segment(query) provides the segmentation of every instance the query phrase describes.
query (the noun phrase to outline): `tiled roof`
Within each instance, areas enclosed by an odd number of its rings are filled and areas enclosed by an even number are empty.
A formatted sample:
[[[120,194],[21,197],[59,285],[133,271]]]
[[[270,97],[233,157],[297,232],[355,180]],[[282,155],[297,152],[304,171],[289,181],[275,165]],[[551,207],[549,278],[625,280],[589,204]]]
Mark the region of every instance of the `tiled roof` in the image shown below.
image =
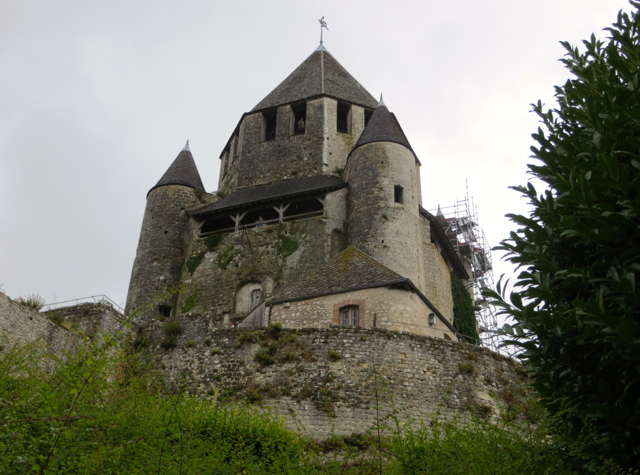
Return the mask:
[[[319,269],[309,274],[304,278],[282,292],[268,299],[272,302],[280,302],[290,300],[297,300],[334,293],[344,292],[363,288],[380,286],[386,284],[406,282],[406,279],[365,254],[355,247],[349,247]]]
[[[228,196],[216,202],[195,210],[189,212],[190,216],[199,217],[204,215],[211,214],[238,207],[276,200],[282,198],[291,198],[298,196],[328,191],[345,187],[346,183],[338,177],[327,175],[313,176],[287,180],[274,183],[261,185],[239,189]]]
[[[169,185],[181,185],[186,186],[204,191],[204,187],[192,155],[187,145],[179,154],[171,165],[159,181],[149,192],[159,187]]]
[[[385,105],[381,103],[374,112],[352,151],[365,144],[376,142],[394,142],[403,145],[413,152],[413,150],[409,142],[401,128],[394,114],[391,113]]]
[[[253,109],[255,111],[293,102],[324,94],[349,102],[372,108],[376,108],[377,102],[371,94],[365,90],[363,86],[343,67],[337,61],[326,49],[322,48],[315,51]]]

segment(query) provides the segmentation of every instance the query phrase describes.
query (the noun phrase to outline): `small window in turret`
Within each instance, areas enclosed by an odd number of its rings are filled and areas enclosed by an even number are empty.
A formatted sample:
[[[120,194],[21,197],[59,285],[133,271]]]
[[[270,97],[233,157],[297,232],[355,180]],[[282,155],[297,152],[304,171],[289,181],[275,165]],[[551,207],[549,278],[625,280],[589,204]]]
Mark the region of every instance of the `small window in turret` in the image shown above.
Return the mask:
[[[348,103],[337,102],[337,131],[346,134],[350,133],[350,125],[351,107]]]
[[[365,109],[364,112],[364,122],[365,128],[368,124],[370,119],[373,114],[374,111],[373,110]]]
[[[262,117],[262,141],[270,141],[276,138],[277,112],[276,110],[271,111],[263,112]]]
[[[172,307],[171,306],[163,305],[159,305],[159,313],[162,317],[167,318],[169,318],[171,315],[171,311]]]
[[[399,185],[394,185],[394,202],[399,203],[403,203],[403,187]]]
[[[306,102],[299,102],[301,103],[292,104],[290,107],[291,111],[290,120],[290,135],[301,135],[305,134],[307,123]]]

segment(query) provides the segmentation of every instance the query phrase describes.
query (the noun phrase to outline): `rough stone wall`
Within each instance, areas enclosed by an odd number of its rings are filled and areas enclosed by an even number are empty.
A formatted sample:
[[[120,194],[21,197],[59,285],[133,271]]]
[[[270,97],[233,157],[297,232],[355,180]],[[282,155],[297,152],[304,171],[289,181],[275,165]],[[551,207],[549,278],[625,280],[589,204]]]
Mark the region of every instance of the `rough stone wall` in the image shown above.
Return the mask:
[[[265,298],[269,297],[322,265],[346,247],[346,189],[327,194],[325,201],[325,215],[321,216],[243,230],[237,235],[229,233],[199,239],[195,228],[187,253],[186,263],[183,267],[180,282],[183,288],[176,306],[177,313],[200,313],[208,315],[219,326],[246,315],[244,306],[236,307],[236,294],[250,284],[259,284]],[[197,263],[192,273],[188,268],[189,262]],[[235,242],[242,242],[242,247],[236,250]],[[212,239],[221,239],[216,243],[212,243]]]
[[[107,304],[95,303],[84,303],[78,305],[63,307],[42,313],[50,319],[59,320],[61,325],[67,326],[80,335],[88,337],[100,346],[104,343],[102,335],[114,335],[119,331],[123,333],[128,333],[129,329],[124,326],[125,322],[125,316]]]
[[[52,322],[44,315],[33,309],[24,306],[6,296],[4,293],[0,292],[0,342],[1,346],[16,344],[22,345],[31,343],[42,344],[47,351],[57,356],[63,356],[75,350],[82,339],[78,335],[59,325]],[[50,366],[53,362],[45,362],[45,366]]]
[[[276,136],[274,140],[266,141],[261,140],[263,117],[261,112],[248,115],[243,119],[240,151],[237,158],[233,159],[227,172],[220,182],[219,189],[230,192],[235,189],[284,180],[290,178],[323,174],[322,158],[324,145],[324,104],[322,98],[307,102],[307,119],[304,135],[290,135],[291,110],[289,105],[279,106],[277,110]]]
[[[348,220],[349,224],[348,243],[356,247],[404,277],[410,278],[417,288],[424,292],[425,287],[422,272],[422,241],[420,229],[418,184],[419,176],[416,172],[415,157],[405,146],[388,142],[376,142],[359,147],[350,155],[347,169],[349,186],[348,209]],[[402,204],[394,202],[394,185],[403,186]]]
[[[516,364],[506,358],[484,349],[463,343],[376,329],[343,328],[269,331],[265,330],[242,331],[214,329],[206,318],[181,318],[183,330],[174,349],[163,350],[158,343],[163,337],[162,330],[163,322],[158,320],[146,330],[149,354],[156,357],[169,383],[186,382],[189,393],[195,395],[216,395],[223,400],[247,401],[274,408],[287,419],[292,427],[306,430],[315,437],[368,431],[377,421],[376,406],[380,408],[379,416],[383,421],[396,408],[399,421],[418,420],[437,413],[444,418],[450,418],[476,411],[485,417],[502,409],[500,395],[509,389],[518,379]]]
[[[450,322],[453,322],[453,301],[451,291],[450,269],[436,245],[431,242],[430,233],[430,224],[426,218],[421,217],[422,241],[423,269],[425,287],[423,293],[438,309]]]
[[[359,138],[364,128],[364,109],[360,106],[352,105],[350,115],[350,129],[348,134],[337,131],[337,100],[329,98],[324,98],[325,116],[325,134],[326,138],[323,153],[323,159],[324,169],[326,173],[331,173],[341,169],[345,169],[348,156]]]
[[[142,307],[155,300],[161,303],[176,308],[177,296],[173,295],[160,298],[171,289],[179,285],[185,258],[186,248],[193,230],[191,229],[194,225],[187,214],[187,209],[196,205],[201,206],[206,203],[206,198],[189,187],[174,185],[166,185],[151,191],[148,196],[135,260],[133,266],[125,310],[127,314]],[[155,303],[151,308],[143,308],[141,319],[158,312],[158,308]]]
[[[360,327],[365,328],[375,327],[388,330],[410,332],[415,334],[443,338],[446,333],[450,339],[458,341],[455,335],[438,317],[436,325],[430,326],[428,322],[428,315],[433,312],[415,293],[401,289],[379,287],[314,298],[307,300],[290,302],[286,304],[274,305],[271,310],[269,318],[272,323],[281,323],[284,328],[328,328],[333,325],[340,325],[339,312],[340,308],[350,305],[358,305],[359,309]]]

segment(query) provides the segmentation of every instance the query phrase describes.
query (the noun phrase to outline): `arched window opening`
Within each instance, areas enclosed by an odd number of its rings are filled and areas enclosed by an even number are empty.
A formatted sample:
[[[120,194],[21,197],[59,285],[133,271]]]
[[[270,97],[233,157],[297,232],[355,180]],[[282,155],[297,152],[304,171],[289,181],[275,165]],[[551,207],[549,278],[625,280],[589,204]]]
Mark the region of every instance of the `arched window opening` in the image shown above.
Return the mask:
[[[309,216],[322,215],[324,208],[323,203],[319,199],[315,198],[312,199],[293,203],[285,210],[284,215],[285,220],[289,220],[294,218],[298,218],[304,216]]]
[[[348,307],[344,307],[340,309],[340,324],[344,326],[359,326],[359,306],[349,306]]]
[[[220,232],[229,231],[235,230],[235,223],[232,218],[228,216],[207,220],[204,222],[200,230],[200,235],[203,236],[209,234]]]

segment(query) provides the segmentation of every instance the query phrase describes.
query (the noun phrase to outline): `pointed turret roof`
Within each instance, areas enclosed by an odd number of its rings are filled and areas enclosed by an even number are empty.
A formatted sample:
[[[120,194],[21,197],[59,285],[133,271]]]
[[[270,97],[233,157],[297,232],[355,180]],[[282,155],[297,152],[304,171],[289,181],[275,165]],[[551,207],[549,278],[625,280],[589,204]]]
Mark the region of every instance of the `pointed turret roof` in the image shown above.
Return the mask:
[[[188,140],[185,146],[165,173],[155,186],[148,193],[159,187],[169,185],[181,185],[204,191],[204,187],[189,147]]]
[[[394,114],[390,112],[382,100],[382,95],[380,101],[352,151],[365,144],[376,142],[394,142],[405,146],[415,154],[411,146]]]
[[[281,83],[256,106],[252,111],[264,109],[301,100],[320,95],[327,95],[348,102],[361,105],[366,107],[375,108],[377,103],[374,97],[327,51],[325,47],[321,45]]]

